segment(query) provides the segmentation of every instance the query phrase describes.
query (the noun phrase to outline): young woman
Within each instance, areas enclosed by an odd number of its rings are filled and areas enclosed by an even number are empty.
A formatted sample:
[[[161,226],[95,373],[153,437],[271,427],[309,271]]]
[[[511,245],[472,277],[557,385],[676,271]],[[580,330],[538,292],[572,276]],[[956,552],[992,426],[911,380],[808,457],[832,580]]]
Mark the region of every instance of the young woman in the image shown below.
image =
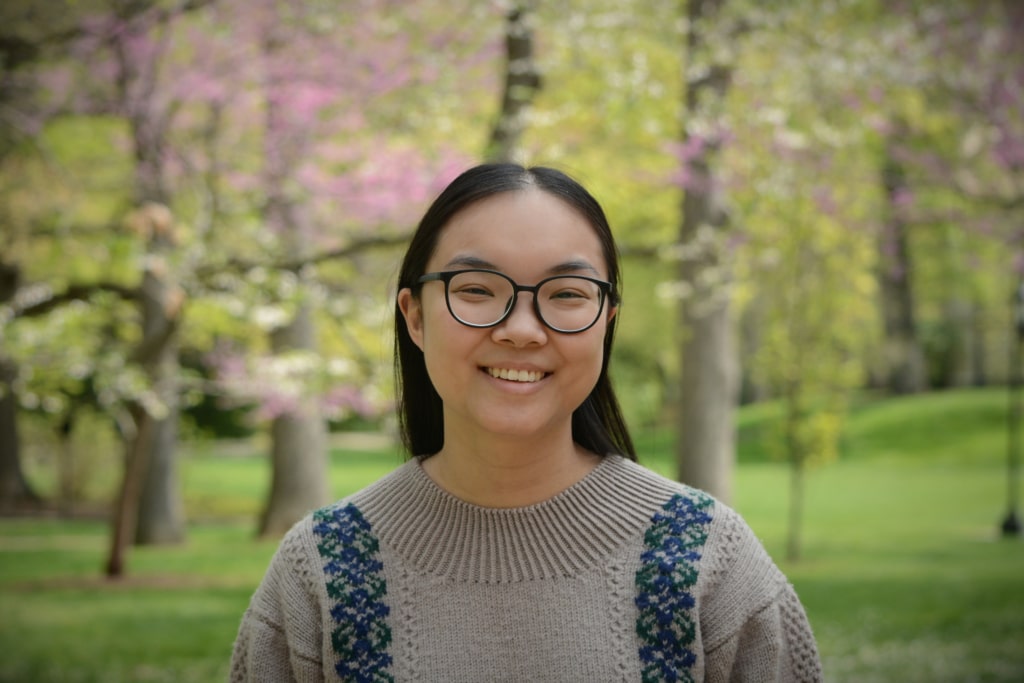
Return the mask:
[[[619,298],[619,271],[615,245],[603,211],[587,190],[557,170],[500,164],[475,167],[457,178],[429,208],[415,233],[401,268],[396,306],[396,365],[401,431],[412,460],[368,488],[312,514],[287,533],[244,617],[234,649],[231,680],[244,681],[820,681],[821,669],[813,635],[795,591],[736,512],[699,491],[639,467],[607,373]]]

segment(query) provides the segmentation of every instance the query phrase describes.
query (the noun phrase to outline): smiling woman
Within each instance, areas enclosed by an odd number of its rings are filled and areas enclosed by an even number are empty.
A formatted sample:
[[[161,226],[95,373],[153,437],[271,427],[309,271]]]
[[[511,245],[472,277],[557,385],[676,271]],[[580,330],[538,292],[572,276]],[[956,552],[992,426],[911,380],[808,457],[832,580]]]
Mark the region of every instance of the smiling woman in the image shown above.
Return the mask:
[[[489,265],[493,270],[457,269],[444,286],[413,277],[420,289],[405,287],[399,292],[398,305],[408,336],[420,353],[409,361],[423,364],[441,407],[442,446],[423,463],[430,475],[475,503],[511,507],[539,502],[572,485],[596,464],[595,453],[626,450],[610,444],[601,449],[577,447],[577,441],[597,441],[603,435],[596,429],[593,438],[573,439],[572,416],[598,384],[604,366],[603,343],[616,312],[614,303],[606,307],[601,292],[612,288],[599,234],[566,200],[529,186],[522,190],[498,193],[472,203],[445,222],[425,267],[429,272],[447,272],[468,263]],[[590,292],[589,303],[567,305],[552,296],[574,290]],[[535,382],[508,381],[515,373],[537,378]],[[521,482],[509,480],[515,470]]]
[[[242,621],[232,663],[232,680],[606,681],[610,680],[819,681],[822,675],[815,643],[800,600],[738,513],[702,492],[661,477],[639,465],[607,371],[619,302],[619,268],[610,227],[598,202],[580,185],[557,170],[498,164],[472,168],[454,181],[427,210],[411,242],[400,273],[395,320],[399,418],[411,461],[358,493],[311,514],[287,534]]]

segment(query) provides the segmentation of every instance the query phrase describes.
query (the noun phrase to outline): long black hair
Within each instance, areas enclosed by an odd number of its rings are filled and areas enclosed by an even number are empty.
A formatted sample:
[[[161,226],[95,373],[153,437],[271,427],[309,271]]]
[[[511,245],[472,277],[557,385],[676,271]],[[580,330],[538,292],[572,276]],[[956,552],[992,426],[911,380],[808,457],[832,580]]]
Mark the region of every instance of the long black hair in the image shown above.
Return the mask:
[[[591,224],[600,240],[612,287],[608,306],[618,305],[621,279],[617,249],[605,214],[599,203],[584,187],[562,172],[546,167],[524,167],[516,164],[499,163],[480,165],[465,171],[444,189],[424,214],[406,252],[399,275],[398,291],[408,287],[417,298],[421,285],[416,282],[424,273],[443,229],[456,214],[473,203],[500,193],[535,188],[557,197],[575,209]],[[422,352],[409,335],[404,318],[396,300],[395,313],[395,375],[399,424],[402,441],[409,456],[434,454],[442,448],[444,441],[442,401],[429,378]],[[579,445],[599,455],[618,453],[636,461],[635,450],[608,374],[608,367],[613,342],[616,316],[609,322],[604,339],[602,368],[594,389],[572,415],[572,437]]]

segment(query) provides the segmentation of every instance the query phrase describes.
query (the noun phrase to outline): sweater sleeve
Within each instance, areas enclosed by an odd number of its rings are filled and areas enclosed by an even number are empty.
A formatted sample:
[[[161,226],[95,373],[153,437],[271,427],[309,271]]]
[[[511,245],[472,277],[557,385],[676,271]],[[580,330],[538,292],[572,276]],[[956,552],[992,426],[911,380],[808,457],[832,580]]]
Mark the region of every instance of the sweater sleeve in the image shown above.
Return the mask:
[[[307,520],[296,525],[283,539],[263,579],[243,616],[232,654],[230,677],[231,683],[283,682],[312,683],[324,680],[321,653],[322,636],[321,615],[307,544],[309,532],[304,527]]]
[[[705,649],[705,672],[708,683],[770,682],[820,683],[823,679],[817,646],[804,609],[793,587],[771,559],[753,532],[737,513],[719,503],[705,553],[707,563],[701,578],[701,628]]]

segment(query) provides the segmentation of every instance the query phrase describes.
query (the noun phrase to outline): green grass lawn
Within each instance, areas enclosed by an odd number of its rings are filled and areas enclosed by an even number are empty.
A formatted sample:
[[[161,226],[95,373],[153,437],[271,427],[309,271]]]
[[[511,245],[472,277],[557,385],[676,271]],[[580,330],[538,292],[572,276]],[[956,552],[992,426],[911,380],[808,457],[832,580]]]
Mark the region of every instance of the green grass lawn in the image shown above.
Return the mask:
[[[769,461],[764,443],[772,413],[770,405],[745,409],[740,416],[740,457],[734,502],[797,587],[815,629],[829,682],[1018,682],[1024,680],[1024,541],[999,539],[998,525],[1006,511],[1005,392],[990,390],[950,392],[906,399],[862,403],[853,413],[841,460],[808,473],[803,560],[784,562],[789,481],[786,466]],[[0,681],[153,681],[223,681],[238,620],[276,545],[253,540],[254,519],[269,471],[262,457],[223,455],[207,444],[183,459],[183,476],[188,508],[194,519],[187,543],[181,547],[133,549],[129,559],[130,578],[112,584],[99,578],[108,540],[102,521],[3,518],[0,527]],[[393,450],[335,450],[331,481],[339,497],[365,485],[400,462]],[[671,474],[668,436],[654,431],[634,434],[648,465]]]

